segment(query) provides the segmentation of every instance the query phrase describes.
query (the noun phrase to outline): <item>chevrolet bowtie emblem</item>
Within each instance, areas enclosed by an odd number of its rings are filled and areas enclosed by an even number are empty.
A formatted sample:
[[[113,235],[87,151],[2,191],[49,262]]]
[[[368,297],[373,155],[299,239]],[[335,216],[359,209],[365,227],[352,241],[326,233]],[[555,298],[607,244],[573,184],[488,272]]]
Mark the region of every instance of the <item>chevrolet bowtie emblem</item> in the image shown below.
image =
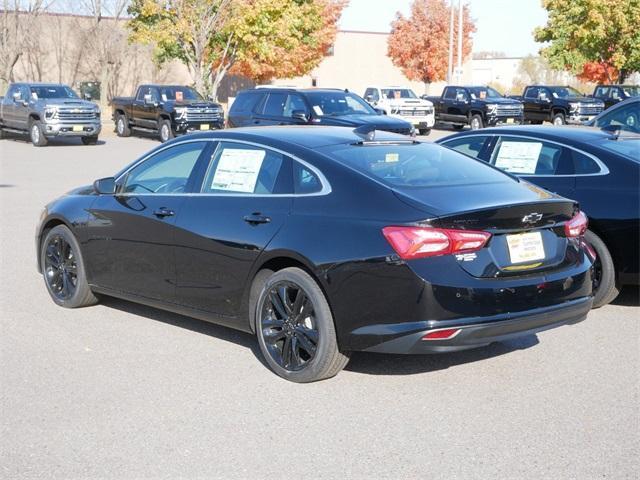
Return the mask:
[[[527,215],[523,216],[522,221],[524,223],[536,223],[542,219],[543,216],[544,215],[536,212],[534,212]]]

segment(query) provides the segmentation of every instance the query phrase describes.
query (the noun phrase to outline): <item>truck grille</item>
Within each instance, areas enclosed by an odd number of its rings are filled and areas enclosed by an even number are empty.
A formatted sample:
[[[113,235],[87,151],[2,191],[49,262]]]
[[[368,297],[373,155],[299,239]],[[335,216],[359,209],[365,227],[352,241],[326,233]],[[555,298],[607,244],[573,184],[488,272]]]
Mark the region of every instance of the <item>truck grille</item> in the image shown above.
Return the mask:
[[[579,114],[582,115],[596,115],[602,112],[603,108],[601,106],[595,105],[585,105],[581,104],[579,108]]]
[[[522,110],[521,106],[517,105],[497,105],[496,115],[501,116],[516,117],[522,115],[523,110]]]
[[[222,110],[218,108],[210,107],[188,107],[186,113],[186,117],[185,117],[188,122],[212,122],[220,120],[222,116]]]
[[[391,112],[402,116],[425,116],[430,114],[433,113],[433,109],[429,108],[422,108],[420,109],[401,109]]]
[[[59,109],[57,112],[56,117],[60,120],[64,122],[87,122],[95,120],[97,117],[97,112],[92,109],[77,108],[79,109]]]

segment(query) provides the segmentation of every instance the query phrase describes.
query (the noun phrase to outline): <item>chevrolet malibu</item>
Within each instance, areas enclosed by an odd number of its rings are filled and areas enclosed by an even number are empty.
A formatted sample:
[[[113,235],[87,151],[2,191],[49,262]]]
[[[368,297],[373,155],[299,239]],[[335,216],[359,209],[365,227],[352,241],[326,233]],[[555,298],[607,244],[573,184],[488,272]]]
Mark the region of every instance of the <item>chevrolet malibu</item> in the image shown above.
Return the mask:
[[[279,375],[294,382],[309,382],[332,377],[347,365],[350,352],[419,353],[454,352],[582,321],[591,308],[593,254],[583,237],[588,222],[576,203],[546,191],[491,166],[448,149],[390,133],[338,127],[260,127],[191,135],[161,145],[112,176],[74,190],[49,204],[43,211],[36,234],[38,265],[52,300],[62,307],[74,308],[95,304],[102,295],[117,297],[254,333],[268,365]]]

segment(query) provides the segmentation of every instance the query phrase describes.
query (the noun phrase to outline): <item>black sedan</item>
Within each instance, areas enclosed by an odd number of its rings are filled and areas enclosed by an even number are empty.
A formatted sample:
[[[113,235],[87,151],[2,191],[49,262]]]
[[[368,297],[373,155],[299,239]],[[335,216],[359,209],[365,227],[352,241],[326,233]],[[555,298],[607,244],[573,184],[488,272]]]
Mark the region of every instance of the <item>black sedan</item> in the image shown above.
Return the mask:
[[[640,284],[640,136],[630,130],[582,128],[531,126],[488,129],[481,133],[465,132],[438,140],[438,142],[455,150],[490,163],[557,194],[577,200],[589,219],[589,229],[584,236],[596,251],[594,308],[605,305],[616,297],[622,284]],[[607,125],[630,124],[626,114],[617,122],[613,122],[606,112],[601,115],[611,120]],[[624,101],[611,109],[619,108],[620,114],[627,112]],[[638,115],[629,109],[628,115]]]
[[[94,304],[99,294],[115,296],[254,333],[270,367],[287,380],[306,382],[332,377],[346,365],[351,351],[410,353],[447,352],[471,348],[583,320],[592,306],[592,257],[582,237],[588,223],[576,203],[551,194],[488,165],[437,145],[417,142],[395,134],[330,127],[261,127],[190,135],[158,147],[113,176],[73,191],[46,206],[37,229],[38,264],[52,299],[62,307],[79,307]]]

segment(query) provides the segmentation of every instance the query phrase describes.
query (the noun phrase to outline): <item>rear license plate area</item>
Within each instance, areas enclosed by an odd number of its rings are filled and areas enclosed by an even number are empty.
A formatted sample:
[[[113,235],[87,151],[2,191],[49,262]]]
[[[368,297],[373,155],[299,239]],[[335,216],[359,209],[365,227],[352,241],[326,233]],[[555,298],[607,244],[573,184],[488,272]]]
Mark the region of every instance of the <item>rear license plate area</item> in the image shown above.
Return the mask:
[[[509,235],[506,236],[510,260],[511,264],[519,264],[532,261],[545,259],[545,253],[541,232],[530,232],[528,233]]]

